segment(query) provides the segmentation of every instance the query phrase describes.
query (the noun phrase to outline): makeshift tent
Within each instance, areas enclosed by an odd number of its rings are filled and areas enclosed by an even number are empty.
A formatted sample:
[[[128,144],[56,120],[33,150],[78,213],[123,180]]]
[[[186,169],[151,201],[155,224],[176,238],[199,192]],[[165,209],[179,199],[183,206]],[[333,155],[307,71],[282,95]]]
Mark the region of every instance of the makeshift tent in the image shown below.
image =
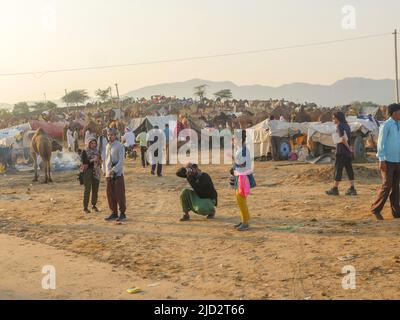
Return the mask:
[[[9,146],[16,141],[15,137],[21,134],[21,135],[25,132],[31,130],[31,127],[29,123],[25,123],[27,124],[23,124],[0,130],[0,145],[7,146]]]
[[[169,115],[167,116],[149,116],[141,118],[136,118],[131,120],[128,126],[129,127],[130,127],[135,134],[136,135],[143,131],[148,131],[155,127],[157,125],[161,130],[164,129],[166,124],[169,124],[169,128],[173,133],[176,127],[177,119],[178,118],[174,115]]]
[[[48,122],[35,120],[31,120],[30,123],[32,130],[36,130],[40,128],[42,128],[46,134],[56,139],[62,139],[63,137],[64,128],[66,124],[65,122]]]
[[[295,123],[272,120],[266,120],[246,130],[249,137],[251,137],[254,144],[254,157],[256,158],[266,156],[271,149],[271,137],[277,137],[281,138],[281,142],[282,148],[286,148],[290,142],[286,140],[298,134],[302,134],[307,135],[307,138],[313,142],[318,142],[323,145],[329,147],[335,147],[335,144],[333,140],[333,135],[336,131],[336,126],[333,122],[322,123],[318,122],[300,123]],[[352,133],[360,132],[362,136],[370,136],[375,143],[377,142],[379,134],[379,128],[376,122],[355,117],[348,117],[347,119]]]
[[[314,142],[318,142],[325,146],[332,147],[336,147],[332,136],[337,130],[336,125],[332,122],[325,123],[310,123],[307,134],[309,139],[310,139]],[[360,132],[364,135],[371,134],[375,141],[377,141],[379,134],[379,129],[376,123],[368,120],[349,117],[347,119],[352,133]]]
[[[306,134],[309,123],[296,123],[286,122],[275,120],[271,120],[267,119],[256,125],[246,130],[248,137],[251,137],[250,141],[254,144],[254,158],[258,158],[263,156],[267,156],[271,149],[271,137],[288,138],[298,134]],[[289,142],[285,141],[281,141],[283,142],[282,148],[285,147],[289,148]]]

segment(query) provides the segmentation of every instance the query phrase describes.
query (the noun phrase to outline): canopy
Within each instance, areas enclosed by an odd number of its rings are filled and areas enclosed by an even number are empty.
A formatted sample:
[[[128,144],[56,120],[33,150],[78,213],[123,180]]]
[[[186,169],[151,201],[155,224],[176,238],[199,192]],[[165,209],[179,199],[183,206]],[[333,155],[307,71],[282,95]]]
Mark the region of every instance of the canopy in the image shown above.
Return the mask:
[[[135,118],[131,120],[128,126],[130,127],[135,134],[136,135],[143,131],[148,131],[155,127],[156,126],[158,126],[161,130],[164,129],[166,124],[169,124],[169,128],[172,132],[174,131],[176,127],[177,119],[176,115],[170,115],[166,116],[150,116],[139,118]]]
[[[30,123],[32,130],[37,130],[38,128],[42,128],[46,134],[47,134],[53,138],[58,139],[62,139],[63,137],[64,128],[66,124],[65,122],[49,122],[34,120],[30,121]]]
[[[10,146],[11,144],[16,142],[15,136],[16,138],[16,136],[32,129],[29,123],[24,123],[26,124],[23,124],[4,129],[0,130],[0,145],[6,146]]]
[[[270,136],[281,137],[291,137],[297,133],[307,135],[308,138],[315,142],[318,142],[326,146],[335,147],[332,136],[336,131],[336,125],[331,122],[324,123],[318,122],[298,123],[286,122],[275,120],[271,120],[267,119],[252,127],[246,130],[249,137],[250,135],[254,144],[254,156],[255,158],[267,155],[267,154],[270,149]],[[356,117],[348,117],[347,119],[352,133],[360,131],[364,135],[370,133],[374,141],[378,141],[379,132],[379,128],[376,122],[365,119],[359,119]]]

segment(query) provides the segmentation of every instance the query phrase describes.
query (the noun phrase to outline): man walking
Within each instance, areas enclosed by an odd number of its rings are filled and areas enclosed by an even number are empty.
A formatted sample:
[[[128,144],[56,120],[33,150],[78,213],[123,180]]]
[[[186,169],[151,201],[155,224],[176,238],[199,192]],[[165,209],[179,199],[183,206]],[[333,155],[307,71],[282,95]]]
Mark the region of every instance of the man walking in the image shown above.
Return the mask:
[[[388,198],[390,197],[391,208],[394,218],[400,218],[400,187],[399,189],[400,178],[400,104],[393,104],[388,107],[388,112],[390,117],[383,125],[380,130],[378,142],[378,151],[377,156],[379,159],[379,168],[381,172],[383,182],[376,199],[371,208],[372,212],[378,220],[384,220],[381,212]]]
[[[145,168],[147,163],[146,157],[147,147],[147,133],[144,131],[143,131],[137,136],[136,141],[139,142],[141,154],[141,159],[142,167]]]
[[[124,143],[125,149],[125,158],[126,156],[126,155],[131,153],[133,151],[135,144],[135,135],[130,128],[127,127],[125,130],[125,133],[121,139],[122,143]]]
[[[123,170],[125,155],[124,147],[117,139],[117,134],[116,129],[108,129],[108,138],[109,142],[106,149],[106,164],[107,198],[111,214],[108,218],[104,219],[107,221],[116,221],[114,220],[122,221],[126,220],[126,214],[125,216],[126,207],[125,188]],[[118,218],[118,205],[120,211],[120,215]]]
[[[157,175],[158,177],[162,177],[162,162],[163,140],[163,133],[159,128],[158,126],[155,126],[154,129],[149,132],[149,139],[150,143],[149,152],[149,156],[151,167],[151,174],[154,175],[156,170],[157,170]]]

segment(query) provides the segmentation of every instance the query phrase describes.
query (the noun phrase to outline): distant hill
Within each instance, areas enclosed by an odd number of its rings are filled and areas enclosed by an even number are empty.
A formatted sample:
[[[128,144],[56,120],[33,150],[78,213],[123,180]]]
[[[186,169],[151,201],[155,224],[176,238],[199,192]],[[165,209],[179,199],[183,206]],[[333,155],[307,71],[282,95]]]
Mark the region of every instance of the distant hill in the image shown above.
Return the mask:
[[[293,83],[275,87],[260,85],[255,85],[239,86],[230,81],[218,82],[199,79],[194,79],[183,82],[167,83],[143,87],[125,94],[127,96],[138,98],[143,97],[147,98],[153,95],[161,94],[167,96],[171,96],[184,97],[188,98],[193,97],[193,88],[198,85],[207,84],[207,96],[211,99],[213,93],[223,89],[231,89],[234,99],[247,99],[251,100],[260,99],[284,99],[296,102],[313,102],[319,105],[326,106],[342,105],[350,103],[354,101],[370,101],[379,104],[389,104],[394,102],[394,81],[389,79],[377,80],[362,78],[346,78],[331,85],[319,85],[304,83]]]

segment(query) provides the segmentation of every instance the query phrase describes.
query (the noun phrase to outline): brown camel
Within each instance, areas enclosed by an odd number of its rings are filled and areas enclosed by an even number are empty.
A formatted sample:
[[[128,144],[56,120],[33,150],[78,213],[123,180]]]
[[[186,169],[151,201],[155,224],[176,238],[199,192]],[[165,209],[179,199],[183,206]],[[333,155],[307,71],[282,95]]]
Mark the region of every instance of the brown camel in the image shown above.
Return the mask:
[[[34,182],[38,181],[38,170],[37,157],[39,154],[42,160],[43,160],[45,173],[45,179],[44,183],[52,182],[50,173],[51,165],[51,156],[52,152],[57,150],[62,151],[62,146],[60,145],[45,133],[41,127],[35,133],[32,138],[30,149],[32,159],[34,163],[35,175],[33,180]]]

